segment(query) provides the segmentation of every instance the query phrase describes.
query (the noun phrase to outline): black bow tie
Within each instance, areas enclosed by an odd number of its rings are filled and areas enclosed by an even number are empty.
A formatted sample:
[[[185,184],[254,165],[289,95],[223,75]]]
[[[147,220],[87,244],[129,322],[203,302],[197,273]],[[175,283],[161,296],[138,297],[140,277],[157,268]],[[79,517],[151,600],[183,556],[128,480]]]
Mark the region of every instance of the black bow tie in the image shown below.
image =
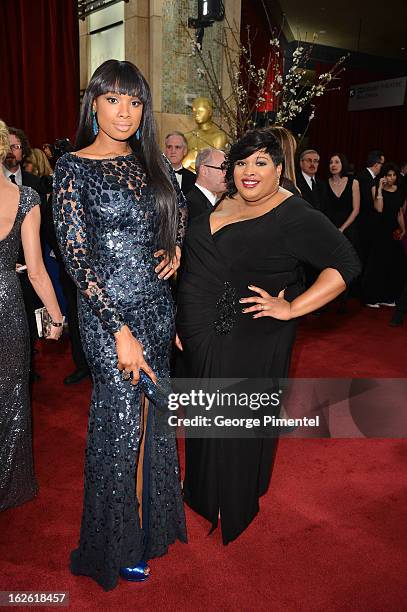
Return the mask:
[[[182,169],[178,169],[180,170],[175,170],[175,173],[181,175],[182,175]]]

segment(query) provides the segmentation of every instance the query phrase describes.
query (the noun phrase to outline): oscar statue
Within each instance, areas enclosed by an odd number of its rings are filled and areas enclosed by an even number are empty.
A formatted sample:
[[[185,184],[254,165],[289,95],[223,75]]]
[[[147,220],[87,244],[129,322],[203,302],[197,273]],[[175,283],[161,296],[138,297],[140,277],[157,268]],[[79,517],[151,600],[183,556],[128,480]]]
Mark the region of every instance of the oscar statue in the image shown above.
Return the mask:
[[[188,151],[183,160],[183,166],[191,170],[195,170],[195,160],[199,151],[205,148],[210,147],[224,150],[228,143],[227,135],[212,122],[213,109],[211,101],[204,97],[197,97],[192,104],[192,113],[196,123],[196,129],[190,131],[184,134],[188,144]]]

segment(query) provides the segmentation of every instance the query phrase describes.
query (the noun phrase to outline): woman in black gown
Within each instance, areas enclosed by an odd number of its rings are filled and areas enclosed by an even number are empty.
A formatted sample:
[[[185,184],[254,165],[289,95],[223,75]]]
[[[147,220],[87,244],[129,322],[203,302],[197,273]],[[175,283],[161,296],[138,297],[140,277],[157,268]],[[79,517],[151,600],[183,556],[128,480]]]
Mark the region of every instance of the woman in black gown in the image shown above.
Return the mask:
[[[287,377],[298,318],[324,305],[338,295],[359,272],[359,262],[351,245],[323,214],[279,186],[283,158],[281,147],[268,129],[249,131],[231,148],[227,164],[228,196],[213,213],[194,219],[188,228],[184,251],[184,263],[178,293],[177,329],[190,370],[189,375],[195,378],[276,378]],[[258,512],[260,496],[266,492],[270,477],[275,445],[274,439],[186,439],[186,474],[184,484],[184,497],[189,506],[211,522],[213,529],[221,516],[223,542],[227,544],[241,534]],[[302,266],[304,260],[322,271],[314,284],[304,292]]]
[[[186,219],[186,204],[170,167],[160,152],[156,143],[150,90],[143,76],[132,63],[109,60],[96,70],[85,93],[77,141],[77,151],[63,156],[56,165],[54,192],[54,217],[60,248],[68,271],[80,291],[79,310],[81,336],[94,384],[90,411],[86,454],[83,517],[78,548],[71,554],[71,569],[74,574],[90,576],[106,590],[116,587],[119,575],[128,580],[141,581],[148,577],[147,559],[165,554],[169,545],[177,539],[185,541],[186,537],[175,436],[153,405],[146,406],[145,395],[150,398],[151,380],[168,376],[170,351],[174,335],[174,307],[168,280],[178,266]]]
[[[329,171],[330,175],[327,186],[324,212],[332,222],[348,239],[354,247],[357,253],[360,254],[360,243],[357,224],[356,220],[359,214],[360,208],[360,192],[358,180],[348,175],[349,164],[346,157],[340,153],[334,153],[330,155],[329,164]],[[346,301],[351,291],[352,290],[348,289],[343,292],[339,298],[339,303],[338,314],[346,314]]]
[[[356,221],[360,208],[360,193],[358,181],[352,177],[348,176],[348,163],[346,158],[343,154],[335,153],[330,156],[329,165],[330,176],[328,180],[328,184],[326,204],[324,212],[333,223],[350,241],[358,252],[359,245]]]
[[[400,297],[406,277],[406,260],[401,241],[405,234],[405,229],[403,211],[406,197],[404,189],[400,188],[398,184],[398,169],[393,163],[387,163],[382,168],[379,184],[372,188],[372,196],[376,213],[375,218],[375,230],[372,247],[366,267],[363,281],[366,300],[366,305],[372,308],[378,308],[382,306],[394,307],[396,300]]]

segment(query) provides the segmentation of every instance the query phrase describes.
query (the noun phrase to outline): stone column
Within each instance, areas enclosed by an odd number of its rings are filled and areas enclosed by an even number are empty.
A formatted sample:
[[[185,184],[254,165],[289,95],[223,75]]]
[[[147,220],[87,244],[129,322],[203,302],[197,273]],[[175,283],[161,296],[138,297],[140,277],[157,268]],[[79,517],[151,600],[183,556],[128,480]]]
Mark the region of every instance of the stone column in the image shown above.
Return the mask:
[[[125,59],[137,65],[145,76],[148,81],[150,78],[150,0],[131,0],[124,5],[125,31]]]
[[[230,49],[238,54],[238,45],[240,45],[241,8],[241,0],[227,0],[224,2],[225,10],[225,19],[224,23],[225,27],[225,35],[226,41]],[[225,56],[223,56],[222,67],[222,90],[223,98],[226,99],[231,95],[231,83],[229,78]]]
[[[82,93],[86,89],[89,79],[90,75],[88,75],[89,57],[89,42],[88,27],[88,23],[87,19],[85,20],[79,20],[79,39],[80,73],[80,89]]]

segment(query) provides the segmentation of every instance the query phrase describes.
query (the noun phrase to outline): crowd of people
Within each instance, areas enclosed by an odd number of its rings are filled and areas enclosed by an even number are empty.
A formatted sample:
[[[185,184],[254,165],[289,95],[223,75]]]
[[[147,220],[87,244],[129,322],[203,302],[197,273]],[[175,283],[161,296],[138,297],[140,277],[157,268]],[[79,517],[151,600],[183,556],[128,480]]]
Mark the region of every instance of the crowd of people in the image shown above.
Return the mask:
[[[188,145],[181,131],[167,134],[163,156],[157,144],[149,85],[135,65],[110,59],[96,70],[85,93],[75,147],[64,141],[32,151],[23,131],[0,124],[0,160],[4,165],[0,183],[0,269],[1,299],[10,304],[0,330],[0,341],[4,347],[11,335],[20,339],[18,360],[34,359],[36,293],[50,314],[50,340],[61,336],[63,317],[42,261],[40,239],[50,246],[60,268],[59,279],[64,292],[75,371],[63,381],[73,385],[91,373],[93,384],[86,455],[83,512],[79,543],[71,556],[71,572],[92,577],[106,590],[116,587],[119,577],[138,582],[149,578],[148,559],[165,553],[175,540],[187,541],[183,500],[216,527],[220,519],[224,544],[236,539],[248,526],[259,510],[259,497],[268,490],[275,450],[275,439],[188,439],[186,445],[186,472],[182,492],[174,431],[160,411],[155,409],[157,382],[170,377],[172,346],[175,338],[182,374],[192,378],[287,378],[299,317],[319,310],[338,297],[356,291],[367,307],[397,306],[391,324],[401,325],[406,308],[405,265],[406,164],[386,164],[381,150],[369,153],[366,166],[357,176],[351,174],[344,154],[335,151],[325,162],[328,180],[319,179],[320,156],[315,149],[301,150],[296,168],[296,141],[287,129],[275,126],[246,132],[226,153],[209,147],[198,152],[195,163],[196,175],[182,166]],[[16,363],[11,377],[6,361],[0,375],[2,401],[9,408],[0,415],[5,470],[0,478],[0,511],[22,503],[35,495],[36,485],[31,463],[27,461],[26,474],[16,473],[24,462],[15,460],[17,449],[31,447],[27,369]],[[23,319],[23,302],[27,313],[32,350]],[[175,292],[170,284],[179,268]]]
[[[325,162],[325,171],[320,172],[320,154],[314,149],[303,150],[296,160],[296,141],[290,131],[283,127],[274,126],[267,129],[280,141],[284,156],[283,172],[280,185],[295,195],[301,195],[312,207],[326,215],[332,222],[351,242],[363,264],[361,276],[340,298],[339,313],[346,313],[346,300],[349,295],[357,296],[368,308],[395,307],[394,313],[390,320],[390,326],[402,325],[406,310],[405,306],[407,255],[406,221],[407,217],[407,161],[402,161],[399,166],[392,162],[385,163],[385,156],[380,150],[372,151],[367,154],[366,165],[359,173],[351,172],[347,157],[342,152],[333,152]],[[182,132],[172,132],[165,138],[165,152],[179,178],[179,183],[187,200],[190,219],[217,206],[226,190],[224,178],[226,168],[222,164],[225,158],[224,152],[209,148],[199,151],[196,161],[196,175],[182,167],[182,162],[187,150],[187,143]],[[308,283],[315,279],[315,272],[306,265]],[[320,178],[320,173],[327,178]]]

